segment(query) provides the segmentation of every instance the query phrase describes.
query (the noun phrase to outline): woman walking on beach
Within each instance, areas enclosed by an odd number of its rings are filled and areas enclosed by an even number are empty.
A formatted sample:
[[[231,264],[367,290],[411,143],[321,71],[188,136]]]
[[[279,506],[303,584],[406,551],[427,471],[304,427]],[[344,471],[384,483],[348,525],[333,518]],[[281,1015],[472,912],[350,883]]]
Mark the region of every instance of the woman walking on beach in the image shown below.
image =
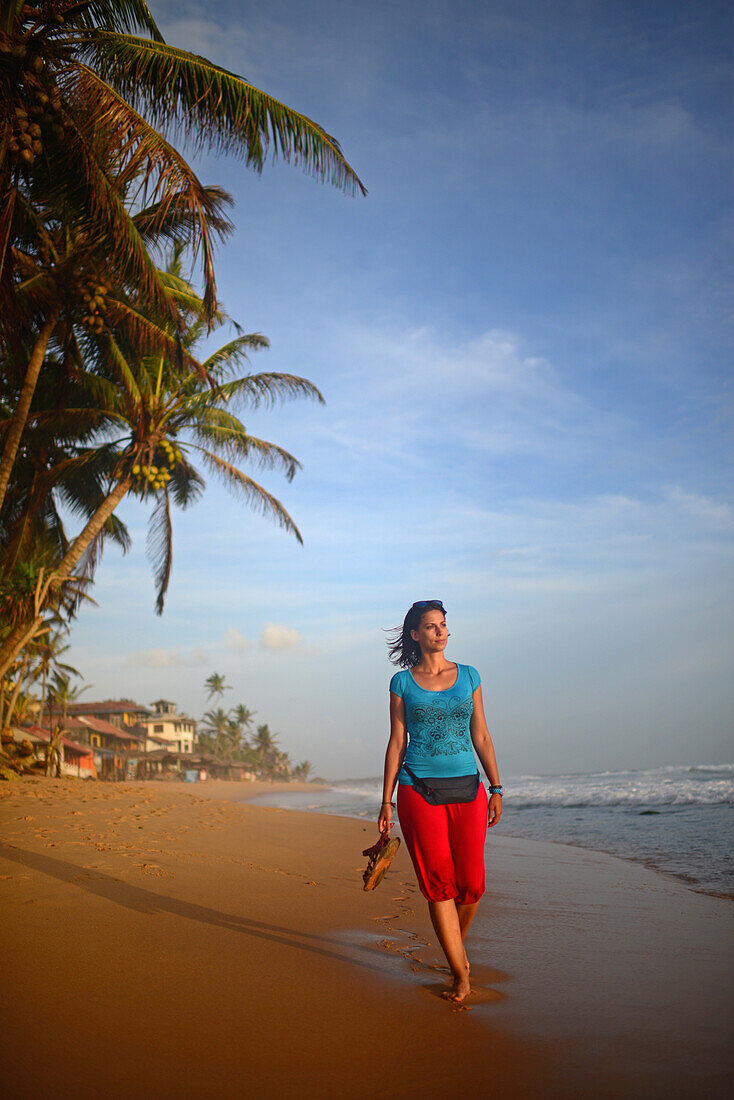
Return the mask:
[[[393,790],[398,782],[397,808],[401,829],[415,869],[420,890],[427,899],[432,923],[453,975],[453,985],[446,995],[453,1002],[462,1002],[470,992],[469,965],[463,942],[485,888],[484,847],[487,827],[498,823],[502,812],[502,792],[493,744],[486,724],[479,673],[470,666],[449,662],[444,655],[448,634],[443,603],[438,600],[414,602],[390,644],[390,659],[402,668],[390,681],[390,736],[385,759],[383,799],[378,821],[381,834],[388,835],[392,826]],[[475,751],[489,780],[490,798],[479,780]]]

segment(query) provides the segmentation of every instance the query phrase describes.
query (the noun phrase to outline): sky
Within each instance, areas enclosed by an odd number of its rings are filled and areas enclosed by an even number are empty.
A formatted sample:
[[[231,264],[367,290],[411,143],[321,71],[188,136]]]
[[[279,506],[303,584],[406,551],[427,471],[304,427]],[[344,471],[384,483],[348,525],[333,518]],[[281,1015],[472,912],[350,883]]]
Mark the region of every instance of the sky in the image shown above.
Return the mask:
[[[152,572],[145,553],[147,510],[132,502],[119,510],[134,538],[129,554],[106,548],[93,591],[98,606],[83,609],[73,629],[70,659],[85,675],[85,699],[127,696],[146,704],[162,695],[196,718],[208,708],[203,682],[215,670],[231,684],[224,705],[246,702],[280,739],[281,747],[328,779],[379,775],[386,745],[389,666],[384,631],[399,624],[413,600],[442,598],[451,634],[447,658],[478,667],[502,776],[731,762],[734,705],[731,434],[732,20],[728,4],[623,0],[451,0],[271,0],[270,4],[152,0],[151,9],[169,43],[204,54],[317,121],[333,134],[370,193],[350,198],[289,164],[269,162],[259,177],[231,157],[191,154],[201,179],[231,192],[236,231],[217,253],[218,291],[229,316],[271,340],[252,368],[301,374],[319,386],[327,401],[242,413],[248,429],[291,450],[304,465],[291,484],[272,471],[257,476],[287,507],[303,534],[303,546],[212,483],[199,503],[174,517],[174,569],[164,616],[155,616]]]

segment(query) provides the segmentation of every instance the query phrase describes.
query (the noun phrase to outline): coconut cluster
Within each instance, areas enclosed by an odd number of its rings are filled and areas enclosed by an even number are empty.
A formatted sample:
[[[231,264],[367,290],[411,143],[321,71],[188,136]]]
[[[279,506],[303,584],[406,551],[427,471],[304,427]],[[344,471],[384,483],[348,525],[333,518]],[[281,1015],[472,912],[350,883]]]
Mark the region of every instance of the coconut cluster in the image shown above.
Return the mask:
[[[171,468],[178,462],[182,461],[183,457],[182,452],[171,444],[168,440],[164,439],[154,453],[153,458],[155,464],[137,464],[132,467],[132,473],[143,489],[148,488],[157,491],[164,487],[171,479]]]
[[[31,167],[37,157],[43,154],[46,145],[63,141],[66,132],[73,129],[73,125],[63,112],[61,91],[48,75],[43,58],[25,42],[13,43],[7,36],[0,37],[0,59],[19,69],[16,75],[19,99],[11,118],[11,133],[8,145],[9,159],[23,166]],[[63,21],[63,17],[54,17],[56,21]]]
[[[108,297],[112,289],[112,281],[105,276],[80,276],[75,282],[73,289],[78,298],[83,304],[86,311],[80,320],[94,333],[101,334],[105,326],[104,317],[108,307]]]

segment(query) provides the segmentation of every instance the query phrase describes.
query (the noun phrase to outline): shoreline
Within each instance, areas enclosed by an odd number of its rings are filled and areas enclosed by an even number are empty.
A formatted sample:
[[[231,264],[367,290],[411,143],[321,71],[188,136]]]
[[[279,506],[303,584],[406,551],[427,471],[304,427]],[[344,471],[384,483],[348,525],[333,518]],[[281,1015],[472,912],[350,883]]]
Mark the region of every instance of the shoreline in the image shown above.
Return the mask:
[[[424,1097],[467,1083],[511,1097],[642,1096],[724,1096],[727,1065],[722,1029],[732,1008],[724,974],[732,956],[731,907],[629,861],[574,847],[497,837],[488,862],[488,893],[471,934],[476,989],[465,1012],[452,1011],[439,995],[447,979],[404,848],[376,892],[362,892],[363,848],[372,842],[374,825],[358,819],[250,805],[249,799],[274,786],[230,782],[97,784],[46,780],[0,787],[0,870],[6,928],[12,929],[6,963],[6,988],[13,993],[1,1014],[7,1043],[22,1050],[28,1031],[56,1038],[13,1067],[10,1096],[223,1096],[247,1082],[262,1096]],[[123,1065],[115,1052],[124,1032]]]
[[[611,839],[607,843],[602,836],[577,840],[563,836],[543,836],[541,830],[515,829],[512,804],[508,798],[507,812],[501,826],[501,835],[521,840],[544,841],[565,847],[612,856],[645,868],[675,882],[683,884],[696,893],[734,902],[734,886],[729,886],[730,874],[724,883],[702,881],[693,871],[671,869],[666,862],[669,858],[669,853],[648,854],[631,852],[621,844],[615,845]],[[270,792],[266,790],[255,796],[263,806],[269,804],[291,809],[281,800],[302,792],[282,790],[274,791],[272,803],[267,801]],[[359,820],[372,820],[355,811],[335,809],[325,803],[323,808],[314,805],[313,810]],[[314,789],[340,795],[342,791],[341,785],[325,783]],[[696,810],[719,812],[731,808],[716,805],[704,805]],[[576,807],[556,807],[555,810],[574,812]],[[721,821],[711,823],[711,829],[721,829]],[[294,809],[303,808],[295,804]]]

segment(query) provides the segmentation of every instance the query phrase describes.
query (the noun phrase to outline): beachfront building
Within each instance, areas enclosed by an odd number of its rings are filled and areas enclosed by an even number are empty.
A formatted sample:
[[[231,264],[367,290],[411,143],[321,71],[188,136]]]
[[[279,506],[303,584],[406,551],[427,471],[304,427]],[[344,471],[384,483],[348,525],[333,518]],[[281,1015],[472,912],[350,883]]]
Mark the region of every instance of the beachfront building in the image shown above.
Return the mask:
[[[94,760],[99,777],[119,779],[125,778],[128,772],[128,761],[131,755],[135,757],[144,751],[145,733],[139,728],[125,730],[104,719],[88,715],[69,715],[63,724],[64,730],[79,743],[90,746],[94,755]]]
[[[159,699],[151,704],[153,711],[140,721],[140,725],[145,731],[145,751],[150,752],[165,748],[170,751],[188,754],[193,753],[196,728],[196,722],[185,714],[176,714],[176,703],[163,699]]]
[[[141,722],[151,715],[151,710],[129,699],[118,700],[107,700],[99,702],[82,702],[70,704],[67,709],[69,715],[91,717],[105,721],[128,733],[142,734],[144,736],[145,731],[139,729]]]
[[[61,775],[66,776],[71,776],[79,778],[97,778],[97,770],[93,751],[89,744],[81,744],[70,737],[62,737],[59,745],[61,758]],[[35,724],[25,727],[22,731],[23,738],[31,742],[34,748],[34,753],[37,759],[42,760],[51,740],[50,730]]]

